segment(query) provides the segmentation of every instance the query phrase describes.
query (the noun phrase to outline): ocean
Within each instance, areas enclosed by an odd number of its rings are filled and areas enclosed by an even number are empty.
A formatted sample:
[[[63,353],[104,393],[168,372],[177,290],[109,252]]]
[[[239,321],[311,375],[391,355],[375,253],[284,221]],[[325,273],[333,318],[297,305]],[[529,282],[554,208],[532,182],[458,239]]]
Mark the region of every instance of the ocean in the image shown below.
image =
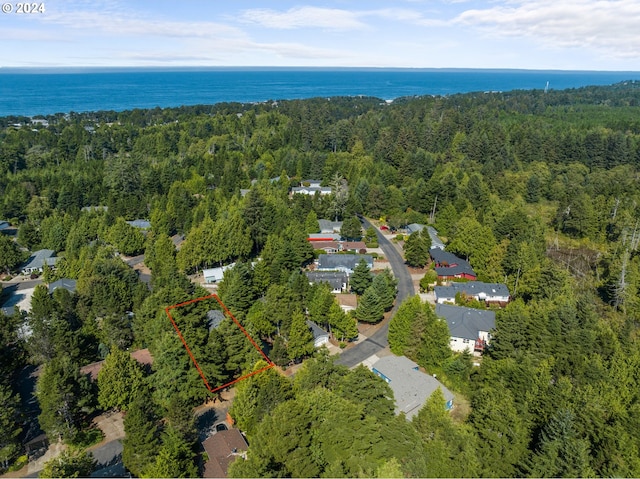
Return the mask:
[[[408,96],[431,95],[447,95],[470,92],[523,90],[547,88],[558,90],[593,85],[607,85],[627,80],[640,80],[640,72],[508,70],[428,69],[335,69],[313,68],[200,68],[163,69],[153,68],[74,69],[34,69],[0,68],[0,116],[33,116],[60,113],[108,110],[122,111],[137,108],[171,107],[226,102],[258,102],[274,100],[337,96],[372,96],[387,100]]]

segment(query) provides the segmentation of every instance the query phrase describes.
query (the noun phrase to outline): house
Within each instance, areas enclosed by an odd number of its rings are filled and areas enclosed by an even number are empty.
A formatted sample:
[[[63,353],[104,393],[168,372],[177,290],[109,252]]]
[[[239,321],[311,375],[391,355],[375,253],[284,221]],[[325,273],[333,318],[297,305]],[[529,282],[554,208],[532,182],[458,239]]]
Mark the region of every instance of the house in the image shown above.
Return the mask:
[[[469,263],[465,261],[462,264],[450,267],[436,267],[435,270],[437,274],[439,280],[468,279],[466,280],[474,281],[477,279],[477,275],[472,268]]]
[[[373,257],[369,255],[353,254],[333,254],[331,255],[319,255],[316,271],[340,271],[344,272],[348,275],[351,275],[357,264],[364,259],[370,270],[373,268]]]
[[[22,265],[21,272],[24,274],[31,274],[35,273],[42,272],[45,264],[49,266],[55,266],[59,258],[54,257],[54,250],[44,249],[34,252],[33,254],[23,266]]]
[[[332,187],[320,187],[321,181],[319,180],[303,180],[300,187],[293,187],[291,190],[292,195],[295,194],[303,194],[313,196],[317,193],[322,196],[332,194]]]
[[[354,241],[350,242],[346,241],[341,243],[340,244],[340,251],[347,251],[364,254],[368,251],[365,243],[361,241]]]
[[[347,290],[348,275],[344,272],[328,272],[308,271],[306,274],[310,284],[328,283],[331,288],[333,293],[340,293]]]
[[[453,351],[461,352],[466,350],[472,353],[479,354],[484,350],[486,345],[489,344],[491,337],[491,332],[495,327],[495,312],[488,310],[482,310],[464,307],[441,304],[436,304],[436,314],[447,322],[451,337],[450,342],[450,346]]]
[[[407,225],[406,230],[408,234],[411,234],[417,232],[422,232],[425,227],[425,225],[421,224],[414,223]]]
[[[329,333],[327,332],[315,323],[311,321],[307,320],[306,323],[312,333],[314,341],[314,347],[318,348],[325,344],[329,343]]]
[[[63,278],[54,282],[53,282],[48,285],[48,290],[51,295],[54,291],[59,288],[65,289],[71,293],[75,293],[76,289],[76,280],[65,278]]]
[[[130,221],[126,221],[126,223],[136,228],[144,230],[150,229],[151,227],[150,221],[141,219],[135,219],[137,220]]]
[[[427,400],[439,387],[445,399],[445,408],[450,411],[453,407],[453,394],[434,377],[419,370],[419,365],[406,357],[392,355],[377,359],[370,367],[372,372],[388,383],[394,394],[396,415],[403,412],[407,419],[412,419],[419,411]]]
[[[236,263],[232,263],[232,264],[219,267],[215,268],[207,269],[203,270],[203,276],[206,283],[215,283],[221,281],[223,278],[225,271],[233,267]]]
[[[439,280],[462,279],[467,279],[472,281],[476,280],[477,276],[470,264],[465,260],[458,257],[452,253],[436,248],[431,248],[429,253],[435,266],[435,270]]]
[[[3,231],[9,228],[10,228],[10,224],[6,221],[0,221],[0,231]]]
[[[340,233],[342,226],[343,222],[339,221],[333,221],[322,219],[318,220],[319,225],[320,233]]]
[[[436,302],[440,304],[447,303],[455,303],[455,296],[459,293],[467,297],[473,298],[479,301],[485,302],[487,306],[495,305],[502,307],[506,306],[510,300],[510,294],[506,285],[497,283],[486,283],[479,281],[470,281],[461,283],[452,283],[448,286],[436,286],[435,289]]]
[[[214,330],[212,329],[217,329],[220,325],[225,319],[224,313],[219,310],[209,310],[206,315],[207,319],[207,324],[209,331]]]
[[[318,241],[336,241],[336,242],[341,240],[341,235],[337,233],[313,233],[308,235],[307,239],[311,242]]]
[[[244,437],[238,429],[230,429],[217,432],[205,440],[202,445],[209,458],[205,464],[202,477],[207,478],[226,478],[229,465],[239,456],[244,458],[248,449],[248,445]]]
[[[442,240],[439,238],[437,230],[431,226],[427,226],[427,231],[431,240],[431,248],[437,248],[441,250],[444,250],[445,246]]]
[[[322,250],[329,254],[337,253],[340,249],[340,243],[333,241],[311,241],[314,250]]]

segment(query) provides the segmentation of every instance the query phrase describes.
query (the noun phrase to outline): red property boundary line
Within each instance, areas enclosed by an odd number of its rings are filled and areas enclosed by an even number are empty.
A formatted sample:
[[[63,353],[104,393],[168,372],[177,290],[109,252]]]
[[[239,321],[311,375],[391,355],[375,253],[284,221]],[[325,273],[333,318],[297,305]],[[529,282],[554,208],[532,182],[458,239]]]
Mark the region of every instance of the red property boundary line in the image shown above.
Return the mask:
[[[170,320],[189,356],[208,390],[213,393],[266,370],[276,366],[267,356],[239,322],[228,309],[226,306],[216,294],[206,296],[170,306],[165,308],[165,312]],[[268,365],[258,370],[252,372],[218,387],[212,388],[209,383],[190,349],[181,332],[170,312],[171,309],[174,309],[211,298],[214,298],[244,334],[268,364]]]

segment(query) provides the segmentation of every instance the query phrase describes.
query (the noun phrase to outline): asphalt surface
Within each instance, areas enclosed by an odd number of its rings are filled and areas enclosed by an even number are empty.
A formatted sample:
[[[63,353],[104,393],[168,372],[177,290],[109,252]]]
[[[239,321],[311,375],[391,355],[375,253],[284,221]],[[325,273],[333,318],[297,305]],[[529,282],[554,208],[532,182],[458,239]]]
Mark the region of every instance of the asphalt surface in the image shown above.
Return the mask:
[[[397,311],[401,303],[407,298],[413,296],[415,292],[411,276],[400,254],[393,245],[378,229],[374,227],[376,230],[379,246],[383,251],[386,258],[389,262],[395,278],[398,280],[398,292],[395,303],[391,311],[389,318],[385,320],[379,330],[370,337],[354,347],[344,350],[335,363],[349,367],[353,367],[379,351],[388,346],[388,337],[389,323]],[[361,217],[360,219],[365,229],[373,226],[370,222]]]

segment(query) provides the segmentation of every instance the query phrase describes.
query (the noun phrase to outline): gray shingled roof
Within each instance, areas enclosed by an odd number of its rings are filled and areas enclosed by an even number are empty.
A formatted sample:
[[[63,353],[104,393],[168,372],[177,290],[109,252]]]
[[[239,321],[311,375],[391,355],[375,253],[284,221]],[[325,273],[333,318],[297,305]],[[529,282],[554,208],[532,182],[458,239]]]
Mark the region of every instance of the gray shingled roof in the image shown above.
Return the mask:
[[[425,227],[425,225],[421,224],[414,223],[407,225],[407,227],[406,228],[410,235],[411,234],[415,232],[419,232],[422,231]]]
[[[318,263],[318,269],[331,270],[348,269],[352,271],[363,258],[372,269],[373,265],[373,258],[371,255],[349,254],[323,254],[319,256]]]
[[[76,280],[65,278],[56,281],[49,284],[48,289],[49,293],[53,293],[56,289],[61,288],[65,289],[70,292],[76,292]]]
[[[306,273],[307,277],[310,283],[316,284],[321,283],[327,283],[335,290],[342,289],[344,284],[346,284],[348,278],[346,273],[342,272],[323,272],[311,271]]]
[[[319,227],[321,232],[334,232],[339,233],[342,226],[343,222],[339,221],[332,221],[324,219],[319,219],[318,221]]]
[[[312,333],[314,341],[319,338],[325,336],[329,337],[328,336],[329,333],[323,329],[315,323],[307,319],[306,323],[307,325],[310,329]]]
[[[495,311],[484,310],[441,304],[436,304],[435,314],[445,319],[448,325],[451,336],[465,339],[474,340],[479,337],[479,331],[491,332],[495,327]]]
[[[437,230],[433,227],[428,225],[427,230],[431,240],[431,248],[437,248],[443,250],[444,250],[445,246],[442,240],[439,238]]]
[[[224,321],[225,317],[223,312],[219,310],[211,310],[207,312],[207,324],[210,331],[217,328]]]
[[[458,257],[454,254],[450,252],[442,250],[438,248],[432,248],[430,251],[430,255],[432,259],[436,262],[440,264],[460,264],[467,261]]]
[[[453,394],[434,377],[417,370],[418,365],[407,357],[391,355],[378,359],[372,366],[373,372],[389,379],[388,383],[394,394],[396,405],[396,413],[404,412],[408,420],[416,415],[429,397],[439,388],[442,390],[446,402],[453,400]]]
[[[458,283],[453,283],[449,286],[435,286],[435,292],[436,298],[446,297],[449,298],[454,297],[459,292],[469,296],[479,297],[486,296],[503,296],[508,297],[510,293],[507,286],[505,284],[493,283],[486,283],[479,281],[468,281],[470,282]]]
[[[45,263],[50,266],[56,265],[58,258],[54,256],[55,251],[47,249],[43,249],[35,252],[33,254],[29,259],[22,267],[23,270],[43,269]]]

